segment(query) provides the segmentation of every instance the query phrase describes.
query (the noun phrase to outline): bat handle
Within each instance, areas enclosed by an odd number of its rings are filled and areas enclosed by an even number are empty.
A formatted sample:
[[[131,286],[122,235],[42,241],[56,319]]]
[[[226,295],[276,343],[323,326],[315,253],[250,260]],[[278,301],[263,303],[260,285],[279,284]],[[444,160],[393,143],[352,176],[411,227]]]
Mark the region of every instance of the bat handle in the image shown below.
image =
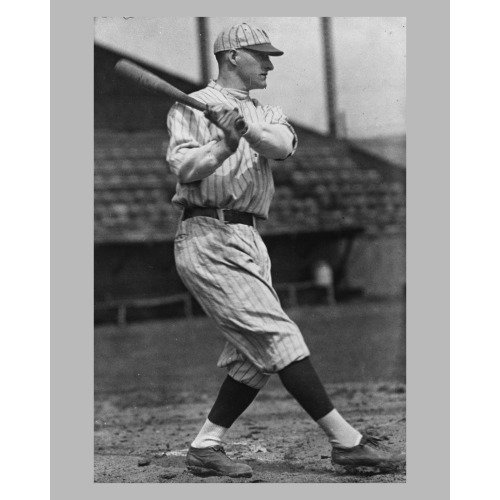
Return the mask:
[[[247,131],[248,127],[246,122],[244,118],[240,116],[236,118],[235,123],[235,127],[237,131],[240,135],[242,135]],[[209,105],[208,102],[205,106],[204,112],[208,119],[209,109]],[[238,108],[235,108],[233,111],[238,112]]]

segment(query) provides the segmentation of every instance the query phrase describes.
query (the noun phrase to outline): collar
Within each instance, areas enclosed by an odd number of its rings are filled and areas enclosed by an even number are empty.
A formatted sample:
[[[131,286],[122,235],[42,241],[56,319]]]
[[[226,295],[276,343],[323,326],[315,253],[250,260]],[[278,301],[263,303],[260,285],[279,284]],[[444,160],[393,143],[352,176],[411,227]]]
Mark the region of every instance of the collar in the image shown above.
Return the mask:
[[[208,83],[208,87],[212,88],[219,91],[227,97],[235,98],[242,101],[245,100],[249,100],[250,96],[248,91],[238,90],[239,89],[226,88],[217,83],[213,79]]]

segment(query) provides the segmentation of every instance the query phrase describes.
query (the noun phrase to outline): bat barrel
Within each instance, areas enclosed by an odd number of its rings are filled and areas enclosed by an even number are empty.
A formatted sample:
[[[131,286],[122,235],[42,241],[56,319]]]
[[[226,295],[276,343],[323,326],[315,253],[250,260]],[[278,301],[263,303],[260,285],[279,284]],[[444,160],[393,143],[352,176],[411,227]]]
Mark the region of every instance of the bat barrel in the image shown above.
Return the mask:
[[[200,111],[205,111],[207,108],[205,104],[187,95],[161,78],[133,62],[125,59],[120,59],[115,65],[115,70],[117,74],[126,78],[140,86],[148,90],[165,95],[176,101],[180,102]]]

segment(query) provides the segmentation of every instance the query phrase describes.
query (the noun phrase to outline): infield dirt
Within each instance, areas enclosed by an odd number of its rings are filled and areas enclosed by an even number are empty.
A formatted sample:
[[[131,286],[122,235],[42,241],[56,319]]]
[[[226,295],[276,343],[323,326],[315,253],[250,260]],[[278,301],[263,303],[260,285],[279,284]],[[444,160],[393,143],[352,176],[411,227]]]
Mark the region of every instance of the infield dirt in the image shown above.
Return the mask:
[[[95,345],[94,480],[100,483],[401,483],[407,479],[404,469],[394,474],[361,473],[355,474],[336,474],[330,463],[330,446],[321,432],[274,377],[228,433],[225,446],[228,455],[248,463],[254,470],[253,478],[197,477],[186,471],[184,459],[188,446],[206,417],[225,373],[214,367],[223,342],[207,318],[196,318],[188,320],[163,321],[130,325],[124,331],[110,325],[96,328]],[[312,358],[337,408],[356,428],[382,437],[383,443],[398,451],[405,451],[406,431],[406,393],[404,379],[404,314],[402,302],[354,304],[331,307],[324,306],[295,309],[288,312],[301,328],[312,352]]]

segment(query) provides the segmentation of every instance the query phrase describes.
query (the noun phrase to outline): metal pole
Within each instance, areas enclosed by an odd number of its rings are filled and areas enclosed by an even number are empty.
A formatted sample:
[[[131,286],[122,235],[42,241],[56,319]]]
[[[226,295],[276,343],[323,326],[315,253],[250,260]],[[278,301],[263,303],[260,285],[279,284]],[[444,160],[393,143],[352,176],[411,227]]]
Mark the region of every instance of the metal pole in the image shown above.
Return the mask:
[[[201,71],[203,83],[204,84],[208,83],[210,76],[210,53],[208,45],[208,23],[207,18],[203,17],[198,17],[197,20],[199,36],[200,46],[200,53]]]
[[[326,91],[328,114],[329,135],[333,139],[337,139],[336,112],[336,87],[334,61],[333,40],[332,34],[333,30],[332,23],[332,19],[328,17],[322,17],[321,20],[322,34],[324,53],[324,59],[326,83]]]

